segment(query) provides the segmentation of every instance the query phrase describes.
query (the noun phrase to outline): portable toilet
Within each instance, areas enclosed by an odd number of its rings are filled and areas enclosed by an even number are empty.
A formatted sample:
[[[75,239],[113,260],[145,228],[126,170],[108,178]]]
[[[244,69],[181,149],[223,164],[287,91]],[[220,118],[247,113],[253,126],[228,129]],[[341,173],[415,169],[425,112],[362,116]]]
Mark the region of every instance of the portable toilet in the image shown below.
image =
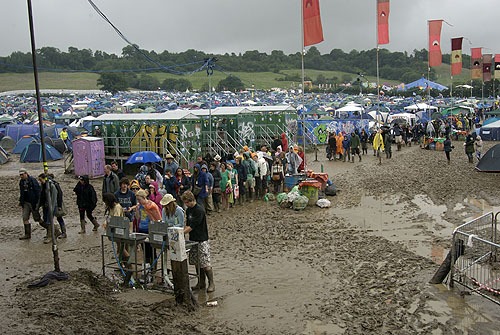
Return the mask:
[[[105,158],[104,147],[104,142],[102,138],[96,137],[90,137],[88,136],[77,139],[72,142],[73,146],[73,152],[75,172],[76,175],[87,175],[91,178],[97,178],[104,175]]]

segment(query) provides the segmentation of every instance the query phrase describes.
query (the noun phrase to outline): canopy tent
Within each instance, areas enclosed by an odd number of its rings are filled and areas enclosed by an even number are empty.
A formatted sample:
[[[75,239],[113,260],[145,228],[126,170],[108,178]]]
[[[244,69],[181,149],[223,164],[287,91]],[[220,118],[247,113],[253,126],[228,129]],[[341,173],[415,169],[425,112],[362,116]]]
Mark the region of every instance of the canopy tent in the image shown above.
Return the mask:
[[[434,106],[429,105],[425,103],[418,103],[416,104],[404,107],[404,110],[408,112],[427,111],[427,112],[431,111],[434,112],[438,111],[438,108]]]
[[[412,126],[416,125],[417,117],[415,114],[411,113],[399,113],[397,114],[392,114],[388,116],[387,121],[389,123],[393,123],[406,124]]]
[[[482,157],[478,163],[476,167],[477,170],[483,172],[500,172],[500,144],[496,144],[496,145],[489,149]]]
[[[452,115],[465,114],[474,113],[474,109],[472,107],[464,106],[453,106],[455,107],[450,107],[442,110],[440,113],[444,116]]]
[[[431,89],[435,89],[441,91],[446,90],[449,88],[448,87],[435,82],[433,82],[423,77],[415,81],[404,85],[402,89],[403,90],[405,91],[409,89],[418,88],[423,89],[427,89],[430,87]]]

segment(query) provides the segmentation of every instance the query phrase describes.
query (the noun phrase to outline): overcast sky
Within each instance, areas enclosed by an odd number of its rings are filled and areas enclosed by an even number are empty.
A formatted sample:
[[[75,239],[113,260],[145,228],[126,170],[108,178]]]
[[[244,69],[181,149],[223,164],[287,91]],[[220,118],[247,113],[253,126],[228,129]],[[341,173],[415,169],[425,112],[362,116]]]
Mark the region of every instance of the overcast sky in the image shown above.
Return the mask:
[[[299,52],[301,47],[301,0],[92,0],[129,40],[146,50],[180,52],[190,49],[219,54],[256,50],[269,53],[273,50],[281,50],[288,54]],[[392,51],[410,51],[427,47],[428,37],[427,19],[443,19],[452,25],[443,24],[442,37],[442,53],[450,53],[450,38],[464,36],[463,52],[469,54],[469,47],[484,47],[483,53],[500,52],[500,35],[496,30],[498,0],[390,0],[391,10],[389,20],[390,44],[382,46]],[[121,49],[127,45],[97,13],[86,0],[32,0],[36,42],[36,47],[52,46],[66,52],[69,47],[104,51],[121,55]],[[337,48],[345,51],[370,49],[376,47],[376,0],[319,0],[325,41],[316,45],[322,54]],[[0,56],[6,56],[15,51],[27,52],[31,50],[27,9],[27,2],[22,0],[1,0],[2,18],[0,22]]]

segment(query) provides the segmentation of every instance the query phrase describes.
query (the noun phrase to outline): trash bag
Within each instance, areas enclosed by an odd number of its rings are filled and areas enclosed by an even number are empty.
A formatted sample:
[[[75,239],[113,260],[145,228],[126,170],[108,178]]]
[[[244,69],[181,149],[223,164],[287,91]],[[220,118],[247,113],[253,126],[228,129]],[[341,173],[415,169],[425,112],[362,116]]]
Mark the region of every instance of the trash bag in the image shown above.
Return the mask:
[[[331,202],[327,199],[319,199],[316,203],[316,205],[320,207],[321,208],[327,208],[331,207]]]
[[[332,184],[333,185],[326,186],[324,192],[326,196],[335,196],[337,192],[336,186]]]
[[[299,195],[300,196],[296,197],[292,204],[292,206],[294,210],[301,210],[305,209],[309,201],[309,200],[307,197]]]
[[[286,193],[279,193],[276,197],[277,202],[280,204],[283,202],[287,202],[288,200],[288,194]]]
[[[268,193],[263,197],[268,199],[265,201],[272,201],[276,200],[276,196],[272,193]]]

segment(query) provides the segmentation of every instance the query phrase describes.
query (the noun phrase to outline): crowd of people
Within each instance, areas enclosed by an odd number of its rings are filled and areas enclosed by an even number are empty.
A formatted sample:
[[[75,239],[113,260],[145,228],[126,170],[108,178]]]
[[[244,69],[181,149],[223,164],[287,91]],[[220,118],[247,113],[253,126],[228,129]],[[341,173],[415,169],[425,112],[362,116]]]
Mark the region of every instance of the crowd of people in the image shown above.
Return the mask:
[[[181,168],[173,155],[167,155],[163,167],[153,163],[143,164],[133,179],[129,179],[118,166],[117,161],[105,166],[101,189],[102,201],[105,207],[104,228],[110,218],[116,216],[126,217],[131,223],[131,231],[148,234],[149,224],[154,221],[162,221],[170,227],[183,228],[191,241],[199,242],[194,249],[189,254],[189,261],[199,268],[199,281],[194,289],[206,289],[209,293],[215,290],[211,261],[207,217],[210,213],[228,210],[232,207],[263,198],[268,192],[277,193],[283,191],[285,175],[303,172],[305,165],[305,154],[300,146],[288,146],[286,138],[276,136],[269,150],[266,144],[254,151],[245,146],[231,156],[224,159],[219,155],[199,157],[191,170]],[[54,227],[55,238],[66,238],[64,195],[53,175],[42,174],[36,179],[29,175],[25,168],[19,170],[20,203],[24,225],[24,235],[19,238],[25,240],[31,239],[31,231],[30,216],[48,231],[43,243],[50,243],[52,239],[51,219],[55,219],[60,227]],[[86,234],[89,220],[92,226],[92,231],[97,231],[101,225],[94,213],[99,201],[97,193],[88,176],[78,176],[78,181],[74,188],[80,221],[80,234]],[[152,249],[146,248],[146,261],[151,262],[154,257]],[[119,246],[119,251],[124,260],[129,256],[128,249]],[[209,280],[206,286],[205,276]]]

